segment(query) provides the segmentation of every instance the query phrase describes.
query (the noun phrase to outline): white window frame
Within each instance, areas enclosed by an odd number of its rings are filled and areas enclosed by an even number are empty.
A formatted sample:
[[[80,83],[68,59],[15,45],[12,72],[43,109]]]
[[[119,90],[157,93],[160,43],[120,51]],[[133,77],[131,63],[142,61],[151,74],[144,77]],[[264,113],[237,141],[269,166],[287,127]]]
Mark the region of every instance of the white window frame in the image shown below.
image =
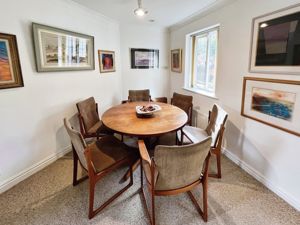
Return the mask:
[[[184,85],[183,89],[209,97],[213,98],[217,98],[216,95],[216,82],[218,71],[218,63],[219,41],[219,30],[220,24],[218,24],[199,30],[195,32],[190,33],[186,35],[186,41],[185,62],[185,74]],[[217,30],[217,42],[216,63],[216,73],[214,81],[214,91],[213,93],[196,87],[192,87],[192,80],[194,76],[193,74],[194,62],[194,58],[195,42],[196,36],[204,35],[214,30]],[[205,56],[208,57],[208,54]]]

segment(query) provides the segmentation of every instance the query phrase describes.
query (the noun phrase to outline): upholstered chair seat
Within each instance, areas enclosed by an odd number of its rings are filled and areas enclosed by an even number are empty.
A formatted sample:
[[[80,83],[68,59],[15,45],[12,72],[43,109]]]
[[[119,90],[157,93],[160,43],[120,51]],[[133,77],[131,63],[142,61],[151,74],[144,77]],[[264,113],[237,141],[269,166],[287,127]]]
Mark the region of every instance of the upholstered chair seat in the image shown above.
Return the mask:
[[[136,149],[133,149],[129,147],[119,140],[113,136],[108,135],[110,136],[105,136],[89,145],[87,146],[90,148],[91,154],[92,163],[95,171],[97,173],[101,172],[107,169],[113,165],[117,162],[123,160],[131,154],[136,154]],[[139,157],[135,157],[136,161]]]

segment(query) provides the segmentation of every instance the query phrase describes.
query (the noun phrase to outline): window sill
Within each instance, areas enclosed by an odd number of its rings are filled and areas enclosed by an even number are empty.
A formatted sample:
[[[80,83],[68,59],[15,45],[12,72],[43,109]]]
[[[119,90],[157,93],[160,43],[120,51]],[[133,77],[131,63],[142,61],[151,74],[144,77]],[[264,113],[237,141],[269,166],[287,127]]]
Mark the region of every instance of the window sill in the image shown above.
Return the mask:
[[[202,91],[195,89],[191,88],[183,87],[184,90],[195,93],[202,95],[206,97],[207,97],[218,100],[218,99],[215,95],[208,92]]]

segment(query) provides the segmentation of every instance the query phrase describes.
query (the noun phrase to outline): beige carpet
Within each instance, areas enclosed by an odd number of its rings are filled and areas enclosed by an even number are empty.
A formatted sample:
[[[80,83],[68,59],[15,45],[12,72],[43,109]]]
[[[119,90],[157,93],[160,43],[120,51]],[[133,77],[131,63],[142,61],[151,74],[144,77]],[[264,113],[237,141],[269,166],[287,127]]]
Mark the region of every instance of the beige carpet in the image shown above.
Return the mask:
[[[149,223],[140,195],[137,191],[140,184],[138,169],[134,175],[134,185],[110,206],[91,220],[87,219],[88,187],[88,181],[84,182],[75,187],[71,186],[72,174],[72,155],[69,154],[16,186],[10,190],[0,195],[0,225],[44,225],[48,224],[54,225],[93,224],[114,225],[129,224],[140,225]],[[246,224],[255,224],[259,225],[268,224],[274,225],[279,224],[300,224],[300,213],[294,209],[224,157],[222,164],[223,168],[223,178],[219,180],[211,178],[209,182],[209,195],[208,199],[209,209],[209,215],[207,224],[227,224],[231,225]],[[198,214],[186,194],[169,197],[157,197],[156,211],[157,215],[157,224],[164,225],[172,225],[205,224]],[[100,202],[118,188],[118,181],[126,170],[122,169],[109,176],[102,182],[98,184],[96,192],[96,203]],[[202,189],[198,188],[195,192],[198,196]]]

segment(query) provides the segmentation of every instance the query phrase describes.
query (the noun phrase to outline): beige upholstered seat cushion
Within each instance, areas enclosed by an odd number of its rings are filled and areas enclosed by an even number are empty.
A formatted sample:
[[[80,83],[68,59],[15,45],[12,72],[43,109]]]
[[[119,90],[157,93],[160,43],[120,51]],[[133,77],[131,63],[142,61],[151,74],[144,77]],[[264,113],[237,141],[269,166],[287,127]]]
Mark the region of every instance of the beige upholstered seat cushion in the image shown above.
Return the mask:
[[[99,121],[90,128],[87,132],[89,134],[113,134],[113,131],[108,128],[103,124],[101,120]]]
[[[105,136],[88,146],[91,150],[92,163],[94,167],[95,172],[99,173],[100,172],[108,168],[118,161],[130,156],[131,157],[133,161],[138,159],[139,156],[137,150],[129,147],[113,136]]]
[[[200,128],[189,126],[184,126],[183,128],[183,132],[190,138],[188,139],[185,135],[184,138],[184,142],[185,144],[194,143],[200,142],[205,139],[209,136],[206,131]]]
[[[158,146],[155,148],[154,155],[155,166],[158,172],[157,181],[155,185],[155,190],[171,190],[175,189],[182,188],[191,184],[200,179],[203,169],[204,162],[209,152],[211,143],[211,137],[207,137],[207,138],[200,142],[199,143],[182,146]]]

